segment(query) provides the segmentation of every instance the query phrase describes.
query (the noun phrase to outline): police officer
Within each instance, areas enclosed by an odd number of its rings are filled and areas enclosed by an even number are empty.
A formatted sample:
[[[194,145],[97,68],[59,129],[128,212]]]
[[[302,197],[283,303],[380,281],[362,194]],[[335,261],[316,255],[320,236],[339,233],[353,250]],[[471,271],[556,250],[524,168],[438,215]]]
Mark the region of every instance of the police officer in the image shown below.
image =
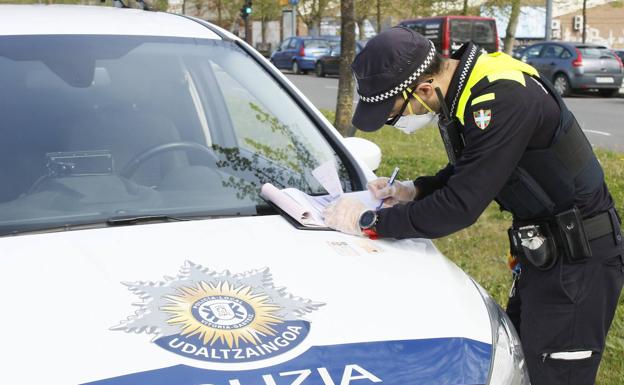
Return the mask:
[[[388,183],[387,177],[371,181],[367,187],[380,199],[385,199],[385,208],[376,211],[368,210],[355,200],[342,198],[324,212],[327,225],[343,232],[374,237],[408,238],[413,237],[436,238],[445,236],[473,224],[492,200],[514,215],[509,233],[511,252],[518,263],[507,311],[520,335],[532,385],[593,384],[605,345],[605,340],[624,281],[624,253],[619,220],[600,165],[573,115],[547,81],[541,78],[535,69],[502,53],[485,54],[474,44],[466,43],[448,60],[437,54],[433,43],[411,29],[395,27],[372,38],[352,64],[360,98],[353,119],[353,125],[364,131],[375,131],[387,123],[409,133],[432,122],[438,114],[438,124],[450,163],[435,175],[419,177],[414,181]]]

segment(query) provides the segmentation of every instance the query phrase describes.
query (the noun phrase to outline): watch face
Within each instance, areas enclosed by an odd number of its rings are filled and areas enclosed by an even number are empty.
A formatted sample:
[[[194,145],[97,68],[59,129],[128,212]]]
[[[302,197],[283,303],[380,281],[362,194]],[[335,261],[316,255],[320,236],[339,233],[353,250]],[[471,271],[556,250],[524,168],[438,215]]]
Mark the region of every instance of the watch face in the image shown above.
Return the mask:
[[[370,228],[375,224],[377,215],[375,214],[377,213],[371,210],[368,210],[363,213],[360,218],[359,224],[361,228],[366,229]]]

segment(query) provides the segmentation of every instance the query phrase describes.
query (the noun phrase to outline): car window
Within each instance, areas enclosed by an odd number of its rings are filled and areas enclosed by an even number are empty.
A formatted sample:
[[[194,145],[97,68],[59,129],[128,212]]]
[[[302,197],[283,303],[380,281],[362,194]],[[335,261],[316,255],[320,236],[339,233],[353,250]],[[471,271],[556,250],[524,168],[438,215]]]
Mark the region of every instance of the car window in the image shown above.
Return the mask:
[[[0,133],[3,145],[0,160],[5,167],[0,168],[0,235],[26,229],[41,229],[85,223],[99,223],[117,215],[166,214],[178,217],[201,215],[256,215],[258,205],[264,204],[257,193],[263,183],[270,182],[279,187],[294,186],[310,194],[326,193],[310,172],[321,164],[332,161],[347,191],[352,187],[343,163],[313,122],[281,86],[234,42],[185,38],[110,36],[3,36],[0,40]]]
[[[469,42],[472,38],[472,21],[468,20],[458,19],[450,19],[451,33],[451,40],[455,42]]]
[[[541,51],[543,47],[543,45],[537,45],[527,48],[523,53],[523,57],[525,57],[529,59],[533,58],[537,58],[540,54]]]
[[[305,48],[327,49],[329,49],[330,45],[329,41],[325,40],[315,39],[305,40]]]
[[[544,58],[559,58],[562,53],[564,50],[564,48],[558,45],[546,45],[544,49],[542,56]]]
[[[337,44],[332,44],[330,48],[331,50],[331,54],[334,56],[339,56],[341,53],[341,47],[339,43]],[[355,52],[357,54],[361,51],[362,47],[360,43],[356,43]]]
[[[422,24],[422,30],[421,34],[433,42],[437,49],[440,49],[441,45],[441,26],[442,24],[440,20],[430,20],[432,21],[427,21]]]
[[[289,44],[292,39],[287,39],[283,41],[280,46],[280,49],[283,50],[288,49],[286,48],[290,45]]]
[[[424,23],[425,22],[419,21],[409,21],[411,22],[406,22],[400,25],[412,29],[415,31],[424,35],[423,27]]]
[[[472,35],[471,37],[472,41],[478,44],[489,43],[494,42],[496,33],[495,28],[495,22],[490,20],[473,20]]]
[[[583,58],[616,58],[612,51],[604,47],[591,47],[579,46],[576,48],[580,51]]]
[[[562,51],[561,56],[562,59],[568,59],[572,57],[573,56],[571,52],[567,49],[564,48]]]
[[[289,44],[287,48],[290,49],[296,49],[298,44],[298,40],[296,39],[290,39]]]

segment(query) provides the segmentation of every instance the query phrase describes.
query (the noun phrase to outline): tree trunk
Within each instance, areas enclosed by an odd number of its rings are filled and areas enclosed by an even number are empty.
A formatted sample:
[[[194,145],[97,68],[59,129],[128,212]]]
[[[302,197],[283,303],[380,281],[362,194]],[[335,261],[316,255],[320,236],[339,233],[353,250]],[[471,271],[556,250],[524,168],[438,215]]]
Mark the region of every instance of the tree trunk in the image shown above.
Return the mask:
[[[511,10],[509,20],[506,31],[506,36],[504,42],[504,49],[505,53],[511,55],[512,53],[515,37],[520,11],[520,0],[511,0]]]
[[[583,4],[582,15],[583,18],[582,23],[582,42],[585,43],[586,43],[586,12],[587,0],[583,0]]]
[[[268,19],[267,21],[266,17],[262,17],[261,24],[261,42],[264,47],[266,40],[266,32]]]
[[[468,15],[468,0],[464,0],[463,3],[463,8],[462,15]]]
[[[338,92],[335,121],[334,125],[344,137],[351,133],[351,120],[353,112],[353,103],[354,81],[350,67],[355,55],[355,13],[354,0],[341,0],[341,55],[339,65],[339,77]]]
[[[379,34],[381,31],[381,1],[383,0],[377,0],[376,3],[376,22],[377,20],[376,32]]]
[[[365,19],[359,19],[357,20],[358,30],[358,40],[363,41],[361,40],[365,40],[364,27],[364,23]]]
[[[223,26],[222,24],[223,20],[222,19],[222,4],[221,0],[217,0],[217,23],[219,26]]]

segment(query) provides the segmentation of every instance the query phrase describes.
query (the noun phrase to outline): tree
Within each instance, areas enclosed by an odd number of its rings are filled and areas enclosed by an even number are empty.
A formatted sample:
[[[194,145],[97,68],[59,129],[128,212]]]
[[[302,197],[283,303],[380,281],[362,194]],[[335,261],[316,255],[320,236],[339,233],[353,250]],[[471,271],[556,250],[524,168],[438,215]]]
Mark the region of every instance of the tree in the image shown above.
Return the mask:
[[[364,29],[364,23],[366,19],[368,19],[374,8],[375,9],[380,0],[376,0],[376,2],[369,0],[355,0],[355,21],[358,27],[359,33],[358,40],[365,40]]]
[[[341,0],[341,55],[339,65],[339,78],[335,125],[339,132],[345,136],[349,134],[351,130],[351,119],[353,112],[353,103],[354,81],[351,70],[351,64],[355,56],[355,0]]]
[[[401,18],[413,18],[417,17],[430,16],[436,13],[441,14],[445,12],[435,12],[436,5],[444,1],[438,0],[423,0],[419,1],[403,0],[398,0],[393,2],[393,8],[394,12]]]
[[[504,42],[504,52],[511,55],[512,53],[518,21],[520,13],[521,4],[521,0],[510,0],[511,4],[511,8],[510,12],[509,21],[506,30],[506,34]]]
[[[274,20],[278,20],[281,14],[282,8],[276,0],[253,0],[253,15],[255,20],[259,20],[261,23],[261,42],[264,43],[266,42],[266,31],[268,22]]]
[[[317,35],[320,34],[320,26],[322,18],[324,15],[326,10],[332,1],[333,0],[301,0],[298,8],[301,19],[306,25],[310,29],[315,28]]]

